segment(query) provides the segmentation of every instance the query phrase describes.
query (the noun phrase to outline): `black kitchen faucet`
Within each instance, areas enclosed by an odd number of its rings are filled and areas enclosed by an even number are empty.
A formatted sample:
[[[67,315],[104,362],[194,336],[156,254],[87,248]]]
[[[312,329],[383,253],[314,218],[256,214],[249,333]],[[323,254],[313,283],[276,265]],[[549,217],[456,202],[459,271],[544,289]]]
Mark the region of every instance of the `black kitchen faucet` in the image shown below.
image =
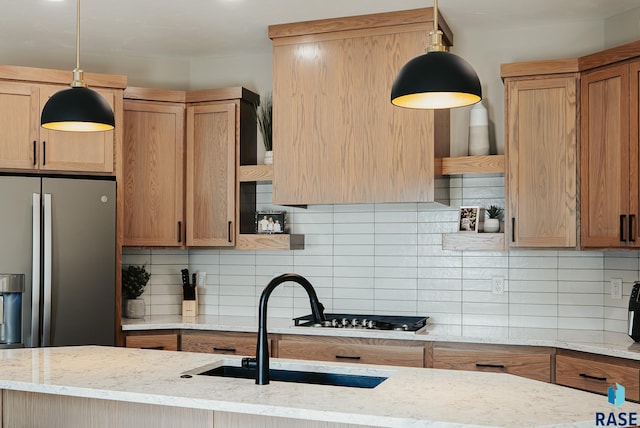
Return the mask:
[[[270,379],[269,372],[269,351],[267,337],[267,304],[270,295],[275,288],[282,283],[290,281],[300,284],[305,290],[309,297],[313,319],[315,323],[321,323],[325,320],[324,313],[324,307],[318,300],[315,290],[309,281],[305,278],[297,274],[289,273],[278,276],[272,279],[262,292],[259,304],[259,318],[258,335],[255,359],[244,358],[241,364],[246,367],[256,366],[256,384],[261,385],[269,384]]]

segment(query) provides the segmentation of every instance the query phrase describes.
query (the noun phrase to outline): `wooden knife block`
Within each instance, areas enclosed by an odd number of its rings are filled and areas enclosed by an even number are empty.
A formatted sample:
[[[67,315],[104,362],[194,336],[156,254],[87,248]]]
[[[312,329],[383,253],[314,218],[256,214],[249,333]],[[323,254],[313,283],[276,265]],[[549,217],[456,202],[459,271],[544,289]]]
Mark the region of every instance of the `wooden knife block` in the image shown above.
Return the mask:
[[[198,292],[196,286],[195,291],[195,300],[182,300],[182,317],[198,317]]]

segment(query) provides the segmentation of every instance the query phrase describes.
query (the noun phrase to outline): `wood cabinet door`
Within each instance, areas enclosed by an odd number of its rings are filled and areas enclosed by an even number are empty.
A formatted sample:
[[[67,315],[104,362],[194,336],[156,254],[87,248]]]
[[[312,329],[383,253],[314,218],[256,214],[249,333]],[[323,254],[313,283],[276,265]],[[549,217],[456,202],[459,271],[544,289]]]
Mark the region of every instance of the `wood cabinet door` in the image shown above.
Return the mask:
[[[184,202],[184,105],[178,104],[131,101],[124,101],[123,161],[123,183],[122,187],[124,206],[124,232],[123,245],[136,246],[184,246]]]
[[[114,131],[86,132],[72,132],[49,130],[40,127],[40,146],[39,169],[44,170],[73,171],[86,172],[104,172],[109,173],[114,171],[113,165],[114,149]],[[50,97],[59,90],[68,88],[65,86],[40,85],[40,108],[42,108]],[[112,109],[115,108],[115,94],[112,90],[92,88],[106,99]]]
[[[178,334],[143,334],[141,335],[127,335],[125,338],[125,346],[131,348],[166,350],[178,351]]]
[[[640,59],[629,64],[630,78],[630,93],[631,95],[629,113],[630,111],[630,157],[630,185],[631,189],[630,198],[630,205],[629,209],[631,217],[630,225],[631,229],[629,233],[631,239],[629,245],[635,247],[640,247],[640,228],[639,224],[640,218]]]
[[[575,248],[577,244],[577,129],[577,77],[573,76],[534,80],[516,80],[507,83],[507,109],[508,211],[506,219],[510,247],[558,247]]]
[[[38,157],[37,151],[40,125],[39,92],[37,86],[25,84],[7,83],[0,83],[0,117],[2,121],[0,125],[0,168],[37,169]]]
[[[627,247],[629,218],[630,173],[629,120],[629,66],[624,64],[584,73],[581,78],[581,246],[600,248]]]
[[[230,247],[235,245],[235,153],[237,129],[236,110],[236,103],[215,103],[215,104],[187,106],[186,188],[186,211],[187,215],[186,238],[188,246]]]

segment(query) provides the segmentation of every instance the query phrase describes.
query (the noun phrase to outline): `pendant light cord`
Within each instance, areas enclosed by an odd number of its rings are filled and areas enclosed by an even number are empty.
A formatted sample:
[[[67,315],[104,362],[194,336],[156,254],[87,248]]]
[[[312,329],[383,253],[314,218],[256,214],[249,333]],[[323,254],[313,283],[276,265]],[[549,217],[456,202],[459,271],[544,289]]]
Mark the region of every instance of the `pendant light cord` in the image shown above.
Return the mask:
[[[80,68],[80,0],[77,0],[77,10],[76,14],[77,18],[76,21],[76,66],[73,72],[73,80],[70,87],[87,87],[87,86],[83,79],[83,72]]]

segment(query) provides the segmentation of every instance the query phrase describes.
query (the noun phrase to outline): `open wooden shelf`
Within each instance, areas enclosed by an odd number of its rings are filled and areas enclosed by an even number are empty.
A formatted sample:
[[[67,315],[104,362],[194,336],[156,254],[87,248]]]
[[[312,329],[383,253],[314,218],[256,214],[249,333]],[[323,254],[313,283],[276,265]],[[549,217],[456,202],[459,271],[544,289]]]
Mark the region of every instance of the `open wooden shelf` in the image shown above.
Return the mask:
[[[505,162],[504,155],[488,155],[486,156],[474,156],[452,157],[442,158],[442,175],[469,174],[498,173],[505,173]]]
[[[272,181],[273,173],[273,165],[243,165],[239,167],[238,174],[238,178],[240,182],[257,182],[266,181],[264,182]]]
[[[245,250],[287,250],[304,249],[304,235],[298,234],[240,234],[237,241],[236,249]]]
[[[456,233],[448,233],[442,235],[442,248],[446,250],[459,250],[482,251],[505,251],[505,233],[485,233],[463,232],[458,232]]]
[[[252,234],[240,233],[235,248],[241,250],[291,250],[304,249],[304,235],[300,234]],[[238,169],[238,179],[240,183],[265,182],[271,182],[273,177],[273,165],[241,165]]]

